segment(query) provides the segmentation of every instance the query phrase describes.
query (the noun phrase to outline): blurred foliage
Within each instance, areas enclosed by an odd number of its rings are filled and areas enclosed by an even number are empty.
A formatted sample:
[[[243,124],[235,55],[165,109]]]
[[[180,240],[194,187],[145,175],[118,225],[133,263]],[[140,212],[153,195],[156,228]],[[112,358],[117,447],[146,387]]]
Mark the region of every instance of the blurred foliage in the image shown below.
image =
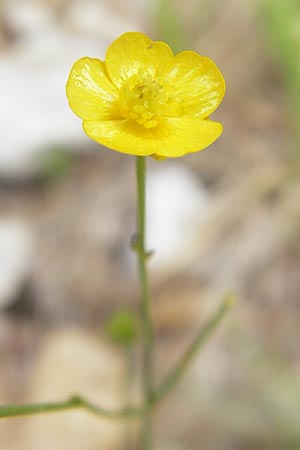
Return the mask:
[[[137,316],[134,312],[130,311],[120,311],[115,313],[110,317],[106,323],[105,327],[106,335],[115,343],[119,345],[126,346],[131,346],[135,342],[138,335],[138,329],[139,329]]]
[[[300,171],[300,132],[299,128],[300,114],[300,0],[261,0],[261,15],[266,33],[266,39],[269,45],[273,57],[277,64],[283,78],[287,95],[288,107],[290,111],[292,126],[295,136],[295,156],[293,160],[294,169],[299,175]]]
[[[73,164],[73,156],[68,152],[63,149],[59,148],[54,148],[49,150],[41,156],[39,161],[40,169],[40,177],[41,181],[47,183],[51,183],[59,180],[67,176],[70,172],[71,168]]]
[[[300,27],[300,4],[299,0],[262,0],[262,17],[266,31],[266,38],[271,46],[271,50],[281,70],[282,74],[286,81],[288,87],[295,93],[294,88],[300,93]],[[299,109],[299,97],[295,103]]]
[[[154,0],[151,4],[153,11],[157,34],[159,39],[167,42],[173,50],[175,54],[183,50],[185,46],[185,42],[183,29],[176,11],[173,6],[171,0]]]

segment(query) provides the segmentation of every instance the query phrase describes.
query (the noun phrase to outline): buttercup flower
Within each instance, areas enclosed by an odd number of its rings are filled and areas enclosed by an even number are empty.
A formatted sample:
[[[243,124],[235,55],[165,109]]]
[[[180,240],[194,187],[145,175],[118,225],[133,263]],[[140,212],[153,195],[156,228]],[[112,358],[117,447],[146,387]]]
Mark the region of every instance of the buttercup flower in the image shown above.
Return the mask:
[[[212,60],[193,51],[184,51],[174,56],[168,45],[159,41],[153,41],[144,34],[137,32],[128,32],[116,39],[107,49],[105,61],[87,57],[81,58],[73,65],[66,87],[67,95],[71,109],[83,120],[83,129],[88,136],[99,143],[119,152],[143,156],[151,155],[157,158],[173,158],[204,149],[218,138],[222,132],[222,124],[209,120],[208,116],[218,107],[224,95],[225,83],[222,75]]]

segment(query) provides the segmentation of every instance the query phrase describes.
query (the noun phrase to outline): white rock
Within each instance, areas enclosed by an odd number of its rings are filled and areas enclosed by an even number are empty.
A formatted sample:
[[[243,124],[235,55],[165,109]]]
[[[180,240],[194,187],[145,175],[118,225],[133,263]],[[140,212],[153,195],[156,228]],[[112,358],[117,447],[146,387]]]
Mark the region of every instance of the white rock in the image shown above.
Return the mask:
[[[14,53],[0,56],[0,85],[1,107],[0,113],[1,131],[0,175],[15,177],[20,176],[24,177],[33,175],[38,169],[40,163],[36,155],[52,146],[69,144],[88,141],[81,128],[81,122],[69,109],[65,91],[66,81],[71,67],[75,60],[84,55],[101,56],[104,49],[102,44],[95,45],[94,39],[86,39],[72,38],[52,28],[48,29],[49,34],[34,34],[19,48]]]
[[[47,2],[42,2],[38,0],[16,0],[12,1],[8,0],[3,0],[2,12],[7,22],[9,22],[14,31],[18,34],[32,33],[33,30],[40,29],[54,20],[54,11]]]
[[[70,110],[65,93],[65,86],[71,67],[76,60],[84,56],[103,58],[107,47],[112,40],[124,31],[138,27],[138,20],[119,17],[113,9],[97,1],[79,2],[71,2],[66,10],[65,21],[58,22],[54,7],[50,7],[50,3],[33,0],[17,0],[13,2],[6,0],[3,6],[3,12],[6,19],[22,39],[6,53],[0,54],[0,90],[1,106],[0,113],[1,129],[0,176],[11,177],[30,177],[38,172],[40,160],[37,156],[43,151],[58,145],[80,148],[80,143],[91,142],[82,131],[81,122]],[[66,25],[73,27],[72,32]]]
[[[30,384],[30,393],[27,401],[35,402],[64,400],[75,394],[80,393],[88,399],[104,407],[113,409],[119,407],[122,401],[123,361],[113,348],[91,334],[79,328],[73,327],[67,329],[53,330],[47,337],[40,350],[40,356],[36,362]],[[82,410],[41,415],[26,419],[22,421],[23,428],[19,430],[18,439],[21,445],[16,449],[45,450],[64,450],[68,449],[77,450],[93,450],[97,448],[104,450],[114,450],[121,448],[124,429],[121,421],[107,420]]]
[[[97,0],[88,0],[84,1],[80,0],[74,0],[70,5],[68,16],[68,18],[72,25],[79,29],[88,33],[93,33],[96,35],[108,36],[111,41],[122,33],[132,30],[141,30],[141,16],[136,13],[138,8],[126,8],[128,15],[124,14],[125,11],[121,11],[108,2],[100,2]]]
[[[147,182],[147,245],[149,249],[153,249],[157,254],[149,260],[154,270],[161,271],[180,268],[184,265],[190,250],[190,246],[193,241],[193,234],[196,232],[199,221],[208,208],[208,193],[200,183],[196,181],[191,172],[185,167],[176,163],[168,162],[165,166],[163,162],[154,169],[150,170]]]
[[[2,219],[0,222],[0,308],[4,308],[14,301],[23,284],[30,275],[33,265],[33,237],[30,231],[25,224],[16,220],[8,219]]]

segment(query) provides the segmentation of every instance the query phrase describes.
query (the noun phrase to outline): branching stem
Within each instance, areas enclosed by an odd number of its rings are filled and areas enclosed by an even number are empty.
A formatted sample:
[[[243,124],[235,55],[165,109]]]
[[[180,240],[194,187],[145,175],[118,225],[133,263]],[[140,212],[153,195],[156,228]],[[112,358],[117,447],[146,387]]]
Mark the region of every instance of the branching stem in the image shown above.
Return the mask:
[[[14,405],[0,406],[0,418],[5,418],[17,416],[30,415],[76,409],[84,409],[101,417],[109,419],[123,419],[135,417],[151,413],[152,409],[167,395],[182,378],[197,353],[204,345],[220,323],[234,303],[234,299],[232,295],[227,295],[214,314],[201,328],[191,343],[176,364],[159,384],[156,390],[152,392],[151,400],[140,406],[130,406],[115,410],[108,410],[97,405],[87,400],[80,396],[76,395],[65,401],[60,402],[18,405]]]

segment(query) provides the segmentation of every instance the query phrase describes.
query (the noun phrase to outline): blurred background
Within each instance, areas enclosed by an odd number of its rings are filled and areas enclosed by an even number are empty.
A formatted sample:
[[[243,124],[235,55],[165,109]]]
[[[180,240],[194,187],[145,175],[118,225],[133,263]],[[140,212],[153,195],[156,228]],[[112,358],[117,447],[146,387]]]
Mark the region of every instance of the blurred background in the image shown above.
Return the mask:
[[[298,0],[168,0],[0,0],[0,404],[60,400],[78,391],[105,406],[116,407],[137,395],[139,366],[133,361],[139,350],[118,328],[131,328],[139,297],[134,256],[129,249],[129,241],[135,229],[135,181],[134,158],[101,148],[84,135],[80,121],[68,108],[64,86],[73,62],[83,56],[104,58],[107,45],[124,31],[138,30],[168,42],[176,52],[188,48],[211,57],[221,69],[228,85],[225,100],[213,117],[224,124],[224,135],[207,150],[177,160],[149,161],[148,194],[148,243],[155,253],[150,262],[151,278],[157,336],[157,378],[165,373],[226,292],[235,291],[239,302],[175,391],[163,402],[156,415],[156,450],[300,450],[300,68],[300,4]],[[0,447],[4,450],[137,450],[135,425],[102,421],[83,412],[66,413],[0,421]]]

